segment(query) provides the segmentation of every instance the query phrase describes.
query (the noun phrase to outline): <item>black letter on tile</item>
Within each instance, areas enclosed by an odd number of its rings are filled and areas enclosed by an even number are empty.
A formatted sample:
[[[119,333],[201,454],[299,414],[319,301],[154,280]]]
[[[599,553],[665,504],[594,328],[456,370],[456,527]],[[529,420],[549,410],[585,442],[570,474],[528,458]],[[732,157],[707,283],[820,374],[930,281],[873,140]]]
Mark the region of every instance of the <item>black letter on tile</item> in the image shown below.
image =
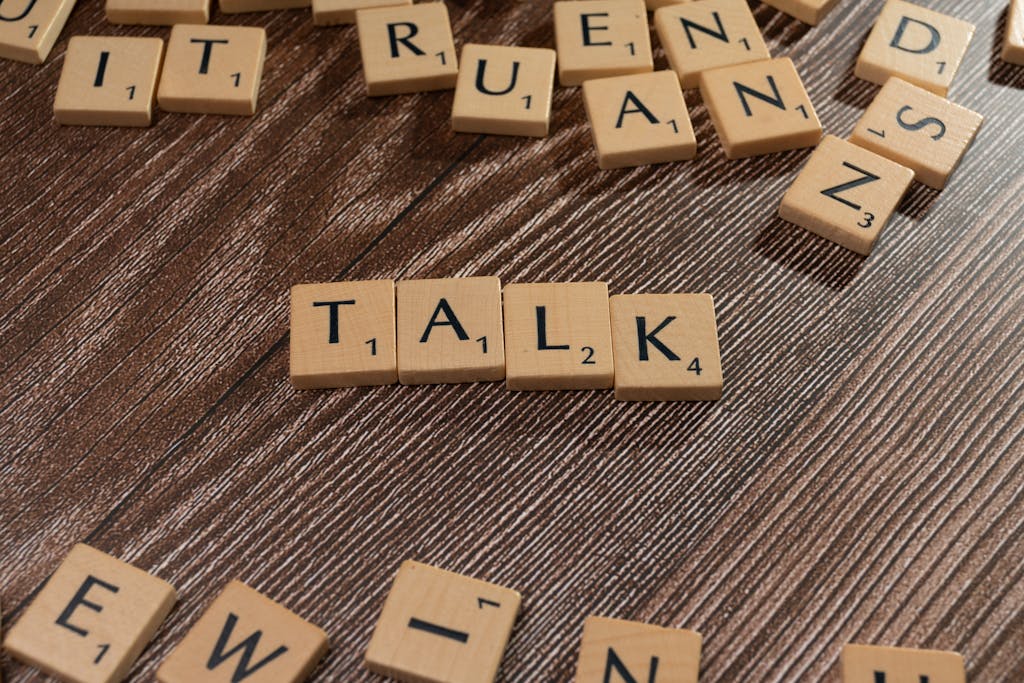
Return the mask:
[[[621,128],[623,123],[624,116],[628,114],[637,113],[643,114],[651,124],[657,124],[660,122],[647,107],[642,103],[632,91],[627,91],[623,101],[617,123],[615,128]],[[631,102],[633,105],[633,109],[628,108]]]
[[[874,683],[886,683],[886,675],[884,672],[876,671],[874,673]],[[919,683],[929,683],[929,677],[925,675],[919,675]]]
[[[946,125],[939,119],[932,117],[924,118],[917,122],[911,123],[904,121],[903,116],[906,112],[913,111],[913,108],[909,106],[904,106],[899,111],[896,118],[899,125],[903,128],[909,131],[918,131],[930,125],[938,126],[939,130],[936,134],[931,136],[933,140],[939,140],[945,136],[946,132]]]
[[[356,300],[344,300],[342,301],[314,302],[313,307],[321,307],[326,306],[330,307],[329,316],[329,344],[339,344],[339,307],[343,305],[355,305]]]
[[[86,600],[86,595],[93,586],[97,586],[113,593],[119,592],[119,587],[103,581],[89,574],[71,600],[57,618],[56,623],[83,637],[88,636],[88,631],[69,622],[70,617],[79,606],[85,607],[98,613],[104,608],[100,605]]]
[[[938,48],[941,38],[939,31],[933,26],[925,22],[907,17],[903,16],[891,42],[889,46],[909,53],[920,54],[926,54],[931,52]],[[930,42],[924,48],[909,48],[902,44],[905,30],[911,22],[920,25],[930,32]]]
[[[485,72],[487,64],[487,59],[479,59],[475,84],[477,90],[483,94],[499,96],[507,94],[513,90],[517,82],[520,62],[514,61],[512,67],[511,83],[504,90],[498,91],[489,90],[484,83]]]
[[[686,18],[680,17],[681,23],[685,31],[690,44],[691,49],[698,49],[692,33],[693,29],[704,33],[723,42],[729,43],[729,39],[718,11],[712,13],[719,29],[716,31],[700,24],[695,23]]]
[[[409,624],[409,628],[415,629],[457,641],[457,642],[464,643],[468,642],[469,634],[433,624],[416,618],[411,618]]]
[[[591,31],[607,31],[609,26],[591,26],[588,20],[592,17],[609,17],[608,13],[587,13],[580,15],[582,28],[584,46],[611,46],[613,43],[609,41],[601,42],[592,42],[591,37]]]
[[[451,326],[454,332],[460,341],[469,341],[469,336],[455,314],[446,299],[441,298],[427,326],[420,339],[420,343],[424,343],[428,342],[432,329],[437,326]],[[443,312],[444,320],[439,322],[438,318]]]
[[[15,22],[19,21],[27,16],[32,10],[37,0],[30,0],[22,13],[15,17],[7,17],[0,13],[0,21]],[[0,0],[0,5],[2,5],[2,0]]]
[[[753,117],[751,109],[746,97],[748,95],[772,105],[785,111],[786,107],[773,76],[768,75],[767,81],[772,90],[774,97],[752,89],[745,85],[735,82],[734,85],[743,105],[747,117]]]
[[[202,57],[198,73],[201,74],[208,74],[209,63],[211,58],[212,46],[215,44],[228,44],[229,41],[225,39],[198,39],[194,38],[189,40],[192,43],[200,43],[204,45]]]
[[[102,87],[104,82],[105,73],[110,55],[110,51],[101,51],[99,61],[97,72],[94,81],[94,87]]]
[[[638,353],[640,361],[649,361],[648,343],[652,345],[656,348],[670,361],[679,361],[681,358],[655,336],[677,318],[674,316],[667,316],[650,334],[646,330],[647,326],[646,317],[640,316],[636,316],[636,321],[639,349]]]
[[[612,683],[612,676],[613,670],[618,673],[625,683],[638,683],[637,679],[632,675],[622,662],[613,648],[609,647],[606,662],[606,667],[604,675],[603,683]],[[648,683],[655,683],[659,661],[657,656],[651,658],[650,669],[648,679]]]
[[[536,306],[537,342],[537,346],[538,350],[570,350],[569,344],[561,345],[548,345],[547,340],[546,317],[546,306]]]
[[[208,661],[206,669],[211,671],[230,658],[236,653],[241,651],[238,665],[232,675],[231,683],[238,683],[246,678],[288,651],[287,646],[280,646],[269,655],[251,667],[250,662],[262,636],[262,631],[256,631],[230,650],[224,651],[239,618],[234,614],[229,612],[228,616],[214,649]]]
[[[862,209],[861,205],[855,203],[843,197],[838,196],[841,193],[880,180],[880,177],[848,162],[843,162],[843,166],[861,174],[860,178],[840,185],[823,190],[821,194],[837,201],[858,211]]]
[[[399,42],[410,50],[415,55],[420,56],[425,55],[425,52],[409,41],[411,38],[418,34],[419,30],[417,25],[410,22],[398,22],[387,24],[390,48],[392,58],[399,58]],[[399,26],[408,28],[408,34],[403,37],[398,37],[396,30]]]

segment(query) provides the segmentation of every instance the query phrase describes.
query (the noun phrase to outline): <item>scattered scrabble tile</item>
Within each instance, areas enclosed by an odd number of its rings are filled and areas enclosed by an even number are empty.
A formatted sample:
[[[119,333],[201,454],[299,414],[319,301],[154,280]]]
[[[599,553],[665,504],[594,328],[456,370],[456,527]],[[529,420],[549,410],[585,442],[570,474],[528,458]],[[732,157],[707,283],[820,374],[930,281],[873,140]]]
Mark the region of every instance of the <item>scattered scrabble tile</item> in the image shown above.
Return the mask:
[[[328,649],[328,638],[322,630],[239,581],[232,581],[214,601],[159,668],[155,677],[161,683],[222,683],[244,681],[248,683],[297,683],[308,678]]]
[[[70,39],[55,97],[54,110],[56,121],[66,125],[147,126],[152,122],[152,109],[164,48],[163,40],[158,38],[126,37],[75,36]]]
[[[443,2],[429,2],[413,5],[361,10],[357,13],[357,26],[367,92],[369,96],[389,95],[454,88],[458,72],[457,56],[447,8]]]
[[[75,3],[75,0],[30,0],[19,3],[15,8],[0,7],[0,58],[8,59],[35,64],[43,63],[57,40]]]
[[[219,0],[219,7],[221,11],[228,14],[237,13],[258,12],[304,8],[311,7],[311,0]]]
[[[881,85],[894,75],[937,94],[945,96],[965,54],[974,32],[974,25],[901,0],[887,0],[857,60],[855,71],[857,77]]]
[[[160,80],[157,97],[161,109],[172,112],[209,114],[250,115],[255,114],[266,49],[266,34],[263,28],[236,26],[180,25],[172,28]]]
[[[779,10],[811,26],[819,24],[826,15],[835,7],[839,0],[761,0],[766,4]]]
[[[1008,10],[1006,31],[1001,57],[1005,61],[1015,64],[1024,65],[1024,0],[1013,0]]]
[[[982,116],[952,103],[945,99],[897,78],[892,78],[884,86],[858,123],[851,137],[852,142],[914,170],[916,179],[932,188],[943,189],[973,141],[983,122]]]
[[[617,400],[634,401],[716,400],[721,398],[723,381],[713,297],[707,294],[643,294],[611,296],[610,304],[615,373],[615,396]]]
[[[645,4],[648,11],[653,12],[658,9],[665,6],[684,3],[692,1],[693,0],[646,0]]]
[[[822,127],[791,59],[782,58],[704,71],[700,76],[700,89],[711,118],[728,158],[734,159],[815,146],[821,138]]]
[[[455,132],[543,137],[548,135],[556,55],[551,49],[466,44],[463,49],[453,104],[452,125]]]
[[[447,383],[502,380],[505,376],[505,359],[501,303],[501,283],[495,276],[463,278],[398,281],[397,286],[397,352],[399,381],[404,384]]]
[[[133,664],[176,602],[176,593],[171,585],[141,570],[86,545],[80,544],[74,547],[7,635],[4,646],[12,656],[64,681],[71,683],[118,683],[126,678]]]
[[[365,281],[296,285],[291,290],[290,373],[292,384],[299,389],[308,389],[391,384],[398,381],[395,321],[395,288],[392,280]]]
[[[511,390],[606,389],[612,388],[614,371],[612,351],[607,283],[602,282],[508,284],[504,291],[504,304],[507,388]]]
[[[770,54],[746,0],[700,0],[696,2],[668,5],[656,11],[654,17],[655,28],[672,69],[677,74],[683,89],[698,88],[700,74],[706,70],[770,59]]]
[[[696,140],[677,75],[670,71],[657,72],[591,80],[583,84],[584,100],[598,157],[599,168],[611,169],[692,159],[696,154]]]
[[[641,0],[567,0],[554,3],[554,24],[559,80],[562,86],[577,86],[590,79],[653,71],[653,60],[645,6]]]
[[[592,616],[585,619],[576,674],[575,683],[607,683],[611,681],[694,683],[698,682],[702,638],[700,634],[689,630],[665,628],[629,621]]]
[[[386,7],[413,5],[413,0],[312,0],[312,12],[315,25],[324,26],[356,23],[356,12],[363,9]]]
[[[943,683],[965,683],[966,679],[963,657],[956,652],[848,644],[843,647],[841,656],[843,683]]]
[[[862,255],[868,255],[914,178],[912,170],[856,145],[833,136],[826,135],[782,200],[779,213],[782,218]]]
[[[400,681],[422,683],[494,683],[519,609],[521,596],[513,590],[411,561],[405,561],[397,574],[370,642],[365,658],[368,670]]]
[[[177,24],[204,24],[209,22],[211,0],[106,0],[106,17],[108,22],[115,24],[129,24],[170,26]]]

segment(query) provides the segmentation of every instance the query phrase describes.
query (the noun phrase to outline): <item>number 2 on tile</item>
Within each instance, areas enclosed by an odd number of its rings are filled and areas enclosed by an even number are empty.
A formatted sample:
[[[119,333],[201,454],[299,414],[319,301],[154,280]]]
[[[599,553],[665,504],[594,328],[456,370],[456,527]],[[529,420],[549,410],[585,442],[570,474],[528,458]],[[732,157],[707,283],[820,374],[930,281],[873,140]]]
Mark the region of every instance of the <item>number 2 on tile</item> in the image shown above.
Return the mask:
[[[592,359],[594,358],[595,351],[593,347],[586,346],[581,349],[586,355],[581,364],[586,365],[596,365],[596,361]]]

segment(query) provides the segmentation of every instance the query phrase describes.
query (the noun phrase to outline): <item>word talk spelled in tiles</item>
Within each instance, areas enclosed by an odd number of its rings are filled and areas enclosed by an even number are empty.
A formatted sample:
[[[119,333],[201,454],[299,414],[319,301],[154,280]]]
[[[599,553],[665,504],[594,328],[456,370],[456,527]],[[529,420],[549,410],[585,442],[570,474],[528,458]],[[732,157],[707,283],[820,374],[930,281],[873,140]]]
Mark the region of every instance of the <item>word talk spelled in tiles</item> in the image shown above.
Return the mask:
[[[209,20],[211,0],[106,0],[106,15],[107,21],[114,24],[171,26],[177,24],[206,24]]]
[[[506,348],[506,385],[509,390],[561,390],[608,389],[612,387],[614,375],[607,284],[603,282],[508,284],[504,291],[505,342]]]
[[[521,597],[516,591],[412,561],[405,561],[399,570],[386,600],[366,653],[365,662],[370,671],[408,683],[491,683],[495,680],[520,607]]]
[[[583,84],[584,101],[601,169],[611,169],[692,159],[696,155],[697,143],[680,86],[674,73],[669,70],[650,73],[591,80]]]
[[[458,72],[457,57],[447,8],[443,2],[429,2],[416,5],[363,10],[357,12],[357,26],[367,92],[369,96],[389,95],[454,88]]]
[[[975,29],[971,24],[902,0],[887,0],[858,58],[854,75],[867,81],[882,85],[892,76],[897,76],[939,95],[945,96],[963,59]]]
[[[9,1],[0,3],[0,58],[8,59],[35,64],[43,63],[54,45],[71,11],[75,4],[75,0],[21,0],[15,4]]]
[[[792,61],[787,58],[776,59],[705,71],[700,75],[700,90],[728,159],[735,159],[813,146],[820,142],[822,127]]]
[[[842,666],[842,683],[967,683],[963,657],[956,652],[848,644],[843,647],[841,656]]]
[[[1014,0],[1008,10],[1006,31],[1001,54],[1002,60],[1019,65],[1024,65],[1024,0]]]
[[[575,683],[606,683],[614,681],[698,683],[702,638],[699,633],[690,630],[665,628],[636,622],[592,616],[585,619],[576,674]]]
[[[239,581],[231,581],[157,670],[156,679],[161,683],[296,683],[307,679],[328,650],[328,638],[322,630]]]
[[[766,4],[779,10],[809,25],[818,25],[823,19],[837,4],[839,0],[761,0]]]
[[[5,648],[12,656],[64,681],[71,683],[118,683],[126,678],[134,663],[176,602],[176,592],[171,585],[141,570],[86,545],[80,544],[75,546],[44,586],[6,637]]]
[[[653,71],[653,60],[645,6],[641,0],[568,0],[554,3],[554,23],[560,85],[577,86],[589,79]]]
[[[293,386],[298,389],[309,389],[394,384],[398,379],[396,352],[395,303],[395,286],[392,280],[362,281],[297,285],[291,289],[290,376]]]
[[[983,122],[982,116],[898,78],[892,78],[885,85],[868,108],[855,128],[850,138],[852,142],[914,170],[916,179],[932,188],[943,189],[975,138]]]
[[[626,401],[657,401],[716,400],[721,398],[723,381],[716,321],[713,299],[709,294],[642,294],[612,296],[610,303],[615,369],[615,398]]]
[[[315,25],[322,26],[345,24],[352,24],[356,22],[356,15],[359,10],[383,7],[405,6],[413,4],[412,0],[312,0],[312,12]]]
[[[172,27],[157,97],[161,109],[172,112],[207,114],[250,115],[255,114],[266,49],[266,32],[261,28],[236,26],[182,25]]]
[[[684,90],[698,88],[700,74],[706,70],[750,62],[770,59],[769,51],[746,0],[700,0],[696,2],[669,5],[655,11],[654,24],[672,69],[677,75]]]
[[[826,136],[783,198],[779,212],[782,218],[862,255],[869,254],[883,229],[913,180],[914,174],[912,170],[863,148],[833,136]]]
[[[467,44],[463,49],[453,104],[452,127],[455,132],[543,137],[547,136],[550,120],[556,53],[550,49]]]
[[[163,40],[158,38],[125,37],[75,36],[70,39],[55,97],[54,111],[57,122],[66,125],[149,126],[152,120],[152,109],[164,48]]]

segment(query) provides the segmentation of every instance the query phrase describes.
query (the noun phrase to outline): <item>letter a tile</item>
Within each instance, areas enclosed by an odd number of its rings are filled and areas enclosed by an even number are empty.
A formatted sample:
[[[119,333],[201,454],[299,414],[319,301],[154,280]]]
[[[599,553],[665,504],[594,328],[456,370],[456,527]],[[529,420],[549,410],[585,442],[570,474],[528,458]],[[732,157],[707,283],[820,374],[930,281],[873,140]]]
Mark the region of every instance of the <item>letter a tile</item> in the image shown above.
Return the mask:
[[[645,6],[641,0],[569,0],[554,3],[554,23],[560,84],[564,86],[577,86],[590,79],[653,71],[653,60]]]
[[[171,585],[147,573],[84,544],[74,547],[7,635],[4,646],[12,656],[68,683],[118,683],[126,678],[134,663],[168,614],[176,600],[176,593]]]
[[[1007,24],[1001,56],[1004,61],[1019,65],[1024,65],[1024,0],[1013,0],[1007,14]]]
[[[575,683],[606,683],[611,681],[698,683],[702,637],[699,633],[690,630],[665,628],[629,621],[592,616],[585,619],[576,674]]]
[[[75,4],[75,0],[22,0],[15,2],[0,2],[0,58],[8,59],[35,64],[40,64],[44,62],[58,38]]]
[[[329,648],[327,635],[319,628],[239,581],[232,581],[213,602],[157,671],[156,678],[161,683],[296,683],[308,678]]]
[[[891,76],[896,76],[937,94],[945,96],[960,66],[976,28],[967,22],[900,0],[888,0],[877,20],[858,58],[855,69],[855,76],[882,86]]]
[[[914,683],[923,682],[932,683],[966,683],[966,678],[963,657],[956,652],[848,644],[842,648],[842,683]]]
[[[429,2],[408,6],[361,10],[357,14],[357,26],[367,92],[369,96],[390,95],[455,88],[458,71],[458,64],[448,12],[444,2]]]
[[[366,653],[366,666],[371,671],[406,683],[494,683],[520,607],[521,597],[516,591],[412,561],[405,561],[401,566],[386,601]]]

